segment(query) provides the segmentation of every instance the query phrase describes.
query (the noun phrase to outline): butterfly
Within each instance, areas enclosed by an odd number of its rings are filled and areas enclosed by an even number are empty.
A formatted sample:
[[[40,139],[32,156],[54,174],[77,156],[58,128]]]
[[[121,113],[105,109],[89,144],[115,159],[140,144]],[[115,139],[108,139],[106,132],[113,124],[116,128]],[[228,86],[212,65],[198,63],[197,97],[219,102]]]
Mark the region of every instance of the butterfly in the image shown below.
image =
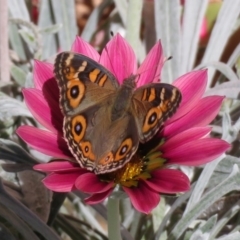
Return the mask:
[[[129,76],[121,85],[113,74],[103,66],[86,56],[69,52],[63,52],[57,55],[54,66],[54,72],[60,91],[60,107],[64,117],[63,129],[64,137],[72,154],[82,167],[94,172],[96,174],[102,174],[114,171],[124,166],[132,157],[137,150],[140,142],[144,143],[150,140],[157,132],[166,120],[175,112],[179,105],[181,100],[181,93],[177,88],[169,84],[161,83],[152,83],[136,88],[136,75]]]

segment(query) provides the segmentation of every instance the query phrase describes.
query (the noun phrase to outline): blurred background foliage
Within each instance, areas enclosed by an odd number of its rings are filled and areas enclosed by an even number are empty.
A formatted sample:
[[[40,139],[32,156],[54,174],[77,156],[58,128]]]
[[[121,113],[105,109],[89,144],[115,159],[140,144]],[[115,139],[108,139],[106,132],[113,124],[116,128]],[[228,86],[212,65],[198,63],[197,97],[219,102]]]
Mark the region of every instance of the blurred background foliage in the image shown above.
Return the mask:
[[[172,60],[166,62],[161,77],[162,81],[170,83],[179,76],[189,71],[205,67],[209,69],[209,80],[206,95],[220,94],[227,96],[217,119],[212,123],[213,135],[232,143],[232,149],[225,155],[208,164],[203,168],[181,168],[192,180],[192,190],[176,198],[168,196],[162,198],[160,205],[149,215],[140,214],[132,208],[128,199],[122,199],[120,213],[122,238],[127,240],[134,239],[182,239],[186,240],[207,239],[240,240],[240,176],[238,168],[240,164],[239,132],[240,126],[240,104],[239,100],[240,84],[240,0],[181,0],[139,0],[138,4],[134,0],[0,0],[0,145],[1,176],[0,193],[0,240],[31,239],[65,239],[107,239],[106,208],[104,204],[88,206],[81,200],[86,196],[79,192],[66,194],[52,193],[41,184],[43,174],[32,171],[32,166],[41,161],[49,161],[49,157],[30,149],[16,136],[15,131],[21,124],[38,125],[24,103],[21,88],[33,86],[32,72],[34,59],[53,62],[57,52],[69,50],[76,35],[80,35],[84,39],[92,44],[100,52],[111,37],[110,33],[131,34],[137,45],[132,44],[140,63],[158,39],[161,39],[166,57],[173,56]],[[139,23],[131,11],[139,5],[142,9]]]

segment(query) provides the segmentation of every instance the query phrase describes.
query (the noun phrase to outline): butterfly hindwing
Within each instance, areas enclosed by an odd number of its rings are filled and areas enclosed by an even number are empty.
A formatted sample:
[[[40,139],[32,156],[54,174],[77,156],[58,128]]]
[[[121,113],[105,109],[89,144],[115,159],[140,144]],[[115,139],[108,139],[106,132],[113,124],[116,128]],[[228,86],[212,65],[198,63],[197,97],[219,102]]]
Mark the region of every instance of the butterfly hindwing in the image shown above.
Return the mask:
[[[139,88],[134,92],[133,99],[133,106],[136,116],[136,120],[138,128],[139,136],[140,140],[142,143],[146,142],[152,138],[160,128],[167,119],[173,115],[180,103],[181,99],[181,94],[179,90],[175,87],[169,84],[159,83],[152,83]]]
[[[113,122],[111,120],[111,111],[107,102],[100,107],[94,106],[81,113],[74,116],[66,117],[64,123],[64,134],[71,151],[82,167],[94,172],[97,174],[101,174],[119,169],[128,162],[136,151],[139,143],[138,134],[138,130],[133,115],[127,114]]]

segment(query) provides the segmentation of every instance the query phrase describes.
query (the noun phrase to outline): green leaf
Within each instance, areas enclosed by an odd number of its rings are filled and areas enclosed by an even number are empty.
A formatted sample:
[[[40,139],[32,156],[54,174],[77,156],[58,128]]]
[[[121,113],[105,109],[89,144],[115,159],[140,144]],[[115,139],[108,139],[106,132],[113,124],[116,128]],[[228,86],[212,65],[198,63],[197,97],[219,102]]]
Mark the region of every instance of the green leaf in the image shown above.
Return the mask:
[[[24,49],[23,43],[22,41],[16,25],[12,23],[10,23],[9,26],[9,38],[11,45],[12,49],[16,52],[18,56],[21,60],[26,61],[26,55]]]
[[[222,160],[223,156],[221,156],[219,157],[213,161],[207,164],[206,165],[203,170],[193,190],[193,192],[188,202],[184,212],[184,215],[186,215],[190,209],[199,202],[202,195],[205,189],[208,184],[210,178],[216,167],[221,160]]]
[[[239,57],[236,62],[235,67],[236,68],[238,77],[240,78],[240,57]]]
[[[137,1],[133,0],[129,0],[128,2],[127,19],[128,24],[126,26],[126,35],[125,37],[128,42],[132,47],[136,55],[139,56],[139,54],[138,52],[141,46],[141,42],[139,38],[140,34],[141,20],[141,16],[143,5],[143,0],[139,0]]]
[[[217,220],[217,215],[213,215],[215,216],[210,217],[206,223],[202,224],[202,226],[197,229],[192,235],[189,240],[209,240],[209,236],[212,229],[215,224],[216,224]]]
[[[12,76],[18,84],[19,86],[24,87],[26,79],[27,74],[19,67],[14,64],[12,66],[11,64],[10,72]]]
[[[3,120],[7,119],[8,118],[19,116],[32,117],[31,113],[23,103],[17,100],[12,98],[5,95],[0,92],[0,107],[1,105],[0,112],[0,119]]]
[[[41,0],[40,3],[39,13],[38,24],[39,29],[43,29],[48,27],[54,24],[53,21],[52,11],[49,0]],[[43,46],[41,58],[43,60],[47,59],[53,55],[56,54],[57,50],[56,36],[52,34],[45,34],[43,38],[42,39],[42,46]],[[60,26],[61,24],[60,22],[59,24],[55,24]]]
[[[32,166],[32,165],[37,163],[37,161],[28,153],[20,146],[14,142],[10,140],[0,138],[0,159],[5,160],[12,161],[16,163],[24,163],[28,164]]]
[[[28,46],[30,50],[34,50],[33,49],[35,46],[35,37],[31,31],[23,29],[21,29],[20,28],[19,33],[24,40]]]
[[[176,199],[176,201],[172,204],[170,209],[165,216],[162,221],[161,224],[156,232],[155,240],[156,239],[158,239],[163,236],[162,235],[163,231],[174,212],[174,211],[184,203],[187,201],[187,200],[191,195],[194,188],[196,184],[192,184],[191,190],[190,190]]]
[[[53,25],[39,29],[39,33],[46,34],[52,34],[56,33],[62,28],[62,24],[55,24]]]
[[[235,215],[239,213],[240,207],[240,201],[239,201],[235,203],[234,204],[221,218],[218,222],[214,228],[212,228],[211,234],[209,238],[209,240],[214,240],[215,238],[226,225]]]
[[[13,226],[15,230],[22,234],[22,236],[26,239],[39,240],[39,239],[35,234],[31,228],[20,218],[12,211],[9,210],[11,209],[6,208],[6,206],[0,203],[0,214],[1,218],[4,218],[7,222]],[[1,197],[1,193],[0,195]],[[1,235],[2,236],[2,232]],[[2,239],[2,237],[0,238]]]
[[[49,227],[37,216],[25,206],[6,192],[1,181],[0,186],[0,202],[5,208],[9,209],[15,213],[16,215],[22,219],[30,226],[44,237],[47,239],[56,240],[60,240],[60,236],[59,238],[54,231]],[[26,238],[29,239],[33,239],[31,238]]]
[[[155,0],[155,15],[156,31],[157,39],[161,39],[161,44],[162,42],[164,52],[164,56],[168,57],[173,56],[173,58],[165,63],[163,69],[162,75],[162,79],[164,79],[164,82],[170,83],[179,76],[180,64],[180,46],[180,1],[176,0],[168,1],[163,1]]]
[[[8,2],[9,10],[11,14],[12,17],[16,18],[20,18],[30,22],[30,18],[29,13],[25,0],[9,0]]]
[[[235,232],[231,234],[229,234],[226,236],[221,237],[216,239],[217,240],[239,240],[240,238],[240,233],[239,232]]]
[[[219,199],[224,195],[230,192],[235,190],[238,191],[240,190],[240,175],[238,167],[235,165],[232,172],[227,179],[205,194],[196,204],[192,205],[191,209],[184,215],[176,225],[169,236],[168,240],[175,240],[179,238],[187,228],[193,220],[197,218],[200,214],[212,205],[215,201]]]
[[[240,82],[239,80],[237,81],[233,81],[225,82],[212,88],[211,88],[205,92],[204,96],[218,95],[222,96],[226,96],[227,98],[234,99],[239,99],[240,86]]]
[[[209,40],[204,56],[202,60],[202,63],[207,65],[208,62],[214,62],[219,60],[221,56],[229,38],[232,33],[235,24],[238,17],[240,13],[240,0],[229,0],[227,1],[223,1],[222,5],[220,10]],[[208,86],[210,86],[213,77],[215,72],[212,68],[209,72],[208,76],[209,76]],[[221,39],[221,41],[218,40]]]
[[[67,50],[69,51],[71,47],[72,43],[75,38],[77,34],[76,20],[75,9],[75,1],[73,0],[66,1],[64,0],[54,1],[56,0],[51,0],[51,3],[53,7],[54,11],[53,10],[54,17],[56,21],[56,24],[62,24],[62,29],[57,33],[59,40],[60,46],[59,46],[62,51]]]
[[[232,70],[230,66],[224,63],[218,62],[208,62],[205,64],[201,64],[196,67],[198,68],[195,68],[195,70],[207,67],[212,67],[218,70],[219,71],[227,78],[231,81],[239,81],[238,77],[237,76],[233,70]],[[208,71],[209,73],[209,70]]]
[[[115,5],[117,9],[123,24],[125,27],[127,24],[127,14],[128,2],[125,0],[120,0],[122,1],[116,0],[114,0]]]
[[[183,74],[189,71],[193,68],[197,53],[198,49],[198,45],[200,37],[200,31],[201,29],[204,16],[206,10],[208,5],[208,0],[197,0],[193,1],[185,1],[183,14],[182,31],[182,44],[181,53],[182,57],[181,66],[181,74]],[[173,57],[175,57],[174,54]]]

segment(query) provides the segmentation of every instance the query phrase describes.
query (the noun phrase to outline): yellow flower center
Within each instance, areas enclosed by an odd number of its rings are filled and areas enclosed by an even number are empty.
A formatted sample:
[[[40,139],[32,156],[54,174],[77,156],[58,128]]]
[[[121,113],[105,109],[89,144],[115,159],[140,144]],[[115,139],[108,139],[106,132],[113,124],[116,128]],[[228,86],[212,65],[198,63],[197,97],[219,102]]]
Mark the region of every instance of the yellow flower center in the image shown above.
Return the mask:
[[[162,158],[161,157],[161,152],[157,149],[159,148],[154,148],[144,156],[142,158],[138,152],[135,154],[129,162],[121,168],[114,172],[106,173],[108,174],[99,175],[99,176],[102,181],[106,181],[108,182],[112,181],[116,184],[119,184],[123,186],[128,187],[137,186],[139,180],[142,179],[146,179],[151,178],[151,171],[162,167],[164,164],[166,160]],[[163,143],[161,142],[157,147],[161,144]]]

